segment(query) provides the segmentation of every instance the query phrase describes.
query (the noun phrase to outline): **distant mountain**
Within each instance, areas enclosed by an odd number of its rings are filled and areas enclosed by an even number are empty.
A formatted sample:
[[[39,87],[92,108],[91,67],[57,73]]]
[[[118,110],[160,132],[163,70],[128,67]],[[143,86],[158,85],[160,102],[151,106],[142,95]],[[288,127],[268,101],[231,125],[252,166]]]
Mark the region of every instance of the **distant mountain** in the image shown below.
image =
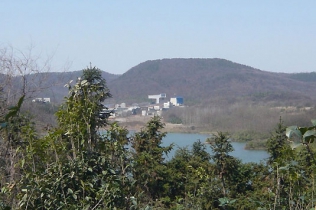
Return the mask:
[[[316,82],[316,72],[311,72],[307,73],[299,73],[289,74],[289,77],[296,80],[307,82]]]
[[[65,84],[69,83],[72,79],[73,80],[72,84],[76,84],[75,83],[78,77],[82,76],[82,70],[80,71],[66,72],[59,73],[61,72],[54,72],[46,73],[44,76],[43,80],[45,84],[43,85],[50,88],[45,89],[38,94],[42,97],[46,96],[49,97],[53,98],[56,102],[61,102],[64,97],[68,95],[68,90],[65,86]],[[121,75],[117,75],[102,71],[102,75],[104,79],[105,78],[107,82],[110,82],[115,79],[119,77]]]
[[[64,97],[68,95],[68,88],[64,86],[72,80],[73,80],[72,84],[75,84],[77,78],[82,75],[82,70],[78,71],[68,72],[45,72],[37,74],[31,74],[26,76],[28,90],[26,91],[30,91],[37,90],[32,95],[33,97],[44,98],[51,98],[51,102],[60,103]],[[21,89],[22,81],[22,77],[17,77],[13,78],[11,82],[12,86],[13,92]],[[102,71],[102,75],[104,79],[105,78],[107,82],[109,82],[119,77],[120,76]],[[0,81],[3,85],[6,81],[6,76],[0,73]]]
[[[316,102],[316,73],[300,73],[292,74],[267,72],[244,65],[221,59],[216,58],[212,59],[186,59],[177,58],[173,59],[167,59],[146,61],[132,68],[122,75],[116,75],[105,72],[102,73],[113,97],[108,103],[137,103],[149,101],[147,95],[154,94],[167,93],[167,99],[174,96],[183,96],[185,105],[208,105],[233,103],[242,100],[251,103],[262,103],[273,102],[290,105],[294,103],[299,105]],[[53,102],[60,103],[68,93],[68,89],[63,86],[71,80],[74,80],[73,85],[77,78],[82,75],[82,71],[76,71],[72,72],[53,72],[27,76],[28,84],[41,87],[41,91],[37,93],[34,97],[50,97]],[[15,78],[14,83],[18,86],[21,78]],[[0,74],[0,83],[2,78]]]
[[[293,74],[275,73],[263,71],[244,65],[221,59],[175,59],[167,59],[147,61],[134,67],[119,77],[109,82],[109,87],[113,96],[117,101],[132,102],[146,101],[149,94],[167,93],[167,97],[171,97],[175,95],[183,96],[186,104],[212,103],[221,100],[229,101],[233,102],[237,100],[264,101],[289,101],[293,102],[312,101],[316,99],[316,84]]]

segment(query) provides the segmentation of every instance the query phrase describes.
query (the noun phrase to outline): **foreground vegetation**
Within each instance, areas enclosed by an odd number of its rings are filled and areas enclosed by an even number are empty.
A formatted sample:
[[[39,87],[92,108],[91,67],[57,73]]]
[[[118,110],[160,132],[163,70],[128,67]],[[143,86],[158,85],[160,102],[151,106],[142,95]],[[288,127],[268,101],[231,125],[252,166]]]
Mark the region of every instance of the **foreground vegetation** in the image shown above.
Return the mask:
[[[0,209],[227,209],[315,209],[315,160],[313,147],[315,135],[315,126],[307,127],[291,127],[286,130],[282,119],[266,143],[270,157],[265,163],[243,163],[229,154],[233,151],[228,134],[219,132],[208,140],[208,145],[196,141],[190,149],[181,147],[169,161],[164,161],[164,155],[169,153],[173,146],[162,147],[162,138],[167,134],[161,131],[164,126],[159,117],[153,117],[142,130],[129,137],[127,129],[115,123],[109,123],[106,116],[99,114],[104,107],[103,102],[111,95],[98,68],[89,68],[84,70],[81,78],[72,87],[69,83],[69,95],[56,112],[57,124],[44,135],[39,132],[29,116],[21,111],[25,98],[23,94],[15,106],[1,110],[0,149],[0,185],[1,189],[0,200]],[[212,147],[212,155],[206,152],[206,146]],[[6,107],[4,97],[2,97],[2,107]],[[99,130],[106,129],[105,133]],[[0,93],[4,93],[3,88]]]

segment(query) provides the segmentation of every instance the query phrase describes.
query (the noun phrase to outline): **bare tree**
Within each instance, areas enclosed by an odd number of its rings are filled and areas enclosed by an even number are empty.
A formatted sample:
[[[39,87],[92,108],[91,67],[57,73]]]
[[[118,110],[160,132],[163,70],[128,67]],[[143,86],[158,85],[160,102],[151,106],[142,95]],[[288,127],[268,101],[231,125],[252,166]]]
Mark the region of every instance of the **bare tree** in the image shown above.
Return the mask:
[[[47,56],[44,58],[34,53],[34,47],[30,46],[26,51],[17,50],[11,46],[0,48],[0,82],[2,86],[7,105],[15,103],[22,95],[25,95],[25,98],[32,98],[38,92],[51,87],[56,84],[48,83],[46,81],[48,76],[52,69],[52,61],[53,55]],[[65,71],[65,68],[62,70]]]

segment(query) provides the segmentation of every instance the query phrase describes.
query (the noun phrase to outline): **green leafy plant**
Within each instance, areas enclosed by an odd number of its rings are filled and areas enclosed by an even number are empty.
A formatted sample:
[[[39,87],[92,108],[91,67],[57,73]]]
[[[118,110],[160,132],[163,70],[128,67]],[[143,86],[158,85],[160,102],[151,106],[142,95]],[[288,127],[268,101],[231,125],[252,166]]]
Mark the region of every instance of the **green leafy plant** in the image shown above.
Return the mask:
[[[133,158],[133,177],[136,181],[136,194],[142,194],[144,198],[144,201],[150,202],[161,197],[163,197],[167,181],[166,174],[167,168],[164,162],[164,155],[169,153],[168,152],[172,149],[172,145],[165,147],[161,146],[163,137],[167,134],[161,131],[164,125],[163,124],[157,115],[147,122],[146,127],[139,132],[134,134],[132,138]]]

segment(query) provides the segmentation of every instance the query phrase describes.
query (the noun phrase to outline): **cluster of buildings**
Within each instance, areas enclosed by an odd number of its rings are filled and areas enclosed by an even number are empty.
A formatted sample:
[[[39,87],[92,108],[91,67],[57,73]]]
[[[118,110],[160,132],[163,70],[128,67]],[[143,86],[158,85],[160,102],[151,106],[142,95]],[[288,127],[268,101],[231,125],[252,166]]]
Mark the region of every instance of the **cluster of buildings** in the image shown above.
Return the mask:
[[[113,110],[111,115],[115,117],[126,117],[130,115],[142,115],[140,116],[156,115],[160,116],[163,110],[166,110],[173,107],[177,106],[182,106],[184,105],[183,101],[183,97],[177,96],[173,97],[168,101],[166,101],[166,97],[167,98],[165,93],[160,93],[162,94],[152,95],[148,95],[148,99],[151,99],[152,101],[151,103],[135,104],[130,105],[132,106],[127,106],[125,103],[117,104],[113,107]]]
[[[36,98],[31,101],[33,102],[47,103],[49,103],[51,102],[50,98]]]
[[[126,117],[132,115],[142,115],[140,116],[156,115],[160,116],[163,110],[166,110],[173,107],[177,107],[182,106],[184,105],[183,101],[183,97],[178,96],[172,97],[171,97],[169,101],[165,101],[167,97],[165,92],[160,94],[154,95],[148,95],[148,99],[150,99],[152,103],[132,104],[131,106],[127,106],[125,103],[117,104],[113,106],[108,105],[109,109],[107,109],[103,110],[100,114],[101,117]],[[50,98],[36,98],[31,101],[33,102],[46,103],[50,103]]]

